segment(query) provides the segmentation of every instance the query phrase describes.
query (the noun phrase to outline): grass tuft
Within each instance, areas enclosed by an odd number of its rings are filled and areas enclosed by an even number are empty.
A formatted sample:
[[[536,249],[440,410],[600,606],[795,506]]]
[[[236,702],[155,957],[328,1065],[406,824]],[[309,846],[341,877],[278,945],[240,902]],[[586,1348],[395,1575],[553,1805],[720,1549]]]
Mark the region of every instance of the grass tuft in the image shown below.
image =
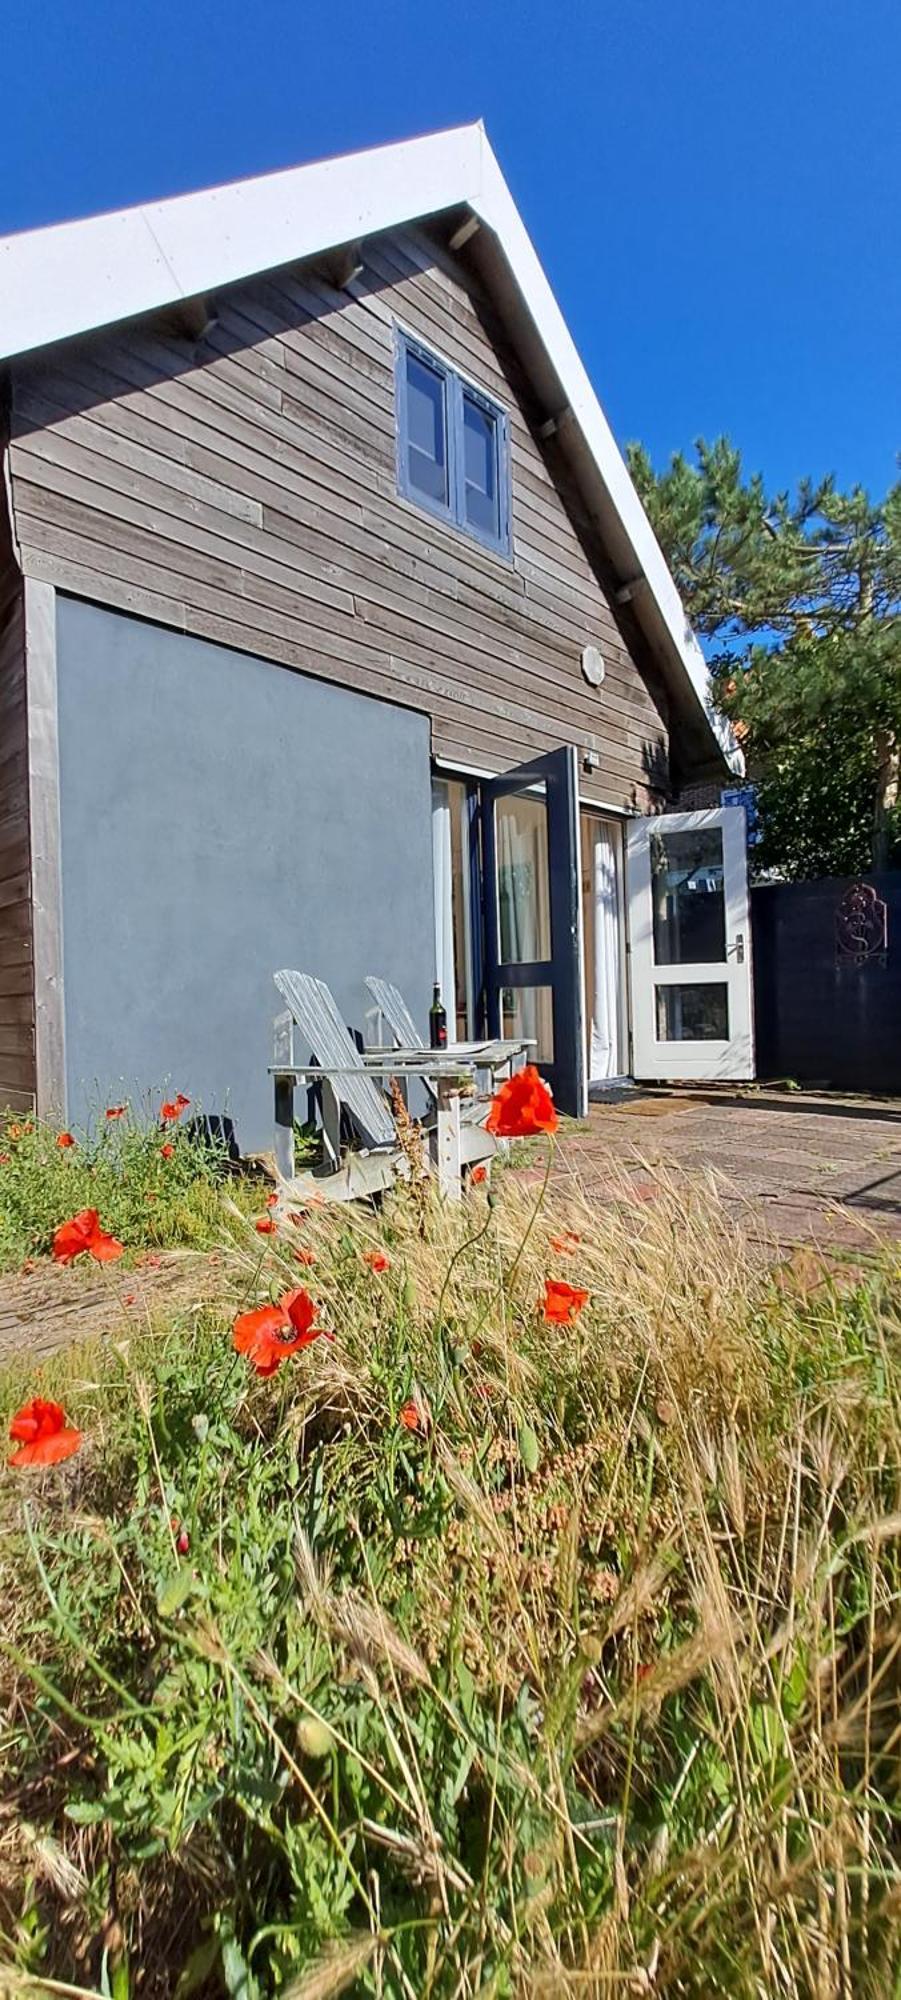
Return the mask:
[[[448,1996],[607,1994],[874,1996],[890,1993],[901,1921],[897,1855],[899,1705],[899,1270],[891,1251],[835,1283],[821,1263],[810,1288],[752,1258],[709,1185],[660,1183],[655,1201],[591,1203],[573,1181],[546,1197],[508,1171],[452,1209],[417,1183],[374,1212],[315,1209],[261,1242],[242,1210],[243,1195],[186,1155],[184,1211],[232,1247],[221,1300],[50,1358],[26,1386],[59,1399],[87,1439],[81,1453],[49,1473],[0,1483],[0,1586],[3,1592],[0,1842],[0,1947],[12,1987],[127,1996]],[[124,1238],[159,1181],[158,1136],[124,1131],[79,1165],[49,1159],[51,1135],[27,1134],[20,1176],[47,1177],[27,1253],[44,1246],[72,1172],[106,1177],[102,1220]],[[335,1340],[320,1340],[259,1381],[229,1341],[234,1312],[302,1283]],[[589,1292],[573,1324],[548,1324],[538,1309],[549,1274]],[[0,1379],[5,1419],[26,1392],[23,1364]],[[4,1240],[25,1251],[24,1222]]]

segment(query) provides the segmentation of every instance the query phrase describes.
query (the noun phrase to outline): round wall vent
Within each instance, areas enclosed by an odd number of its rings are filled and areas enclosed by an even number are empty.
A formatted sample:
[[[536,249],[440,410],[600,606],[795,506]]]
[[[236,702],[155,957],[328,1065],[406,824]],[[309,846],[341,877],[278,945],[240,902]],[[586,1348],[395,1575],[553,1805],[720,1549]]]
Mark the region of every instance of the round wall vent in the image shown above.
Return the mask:
[[[582,649],[581,660],[581,667],[584,678],[592,687],[599,687],[603,682],[605,675],[605,666],[602,654],[598,648],[593,645],[587,645]]]

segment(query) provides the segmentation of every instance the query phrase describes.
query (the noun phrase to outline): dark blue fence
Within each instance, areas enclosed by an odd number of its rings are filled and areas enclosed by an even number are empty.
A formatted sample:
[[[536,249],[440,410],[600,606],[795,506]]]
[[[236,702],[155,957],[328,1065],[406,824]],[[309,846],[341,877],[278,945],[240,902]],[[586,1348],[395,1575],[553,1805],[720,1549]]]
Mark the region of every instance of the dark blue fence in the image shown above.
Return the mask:
[[[823,1085],[848,1091],[901,1094],[901,871],[855,878],[760,886],[751,891],[757,1071],[759,1079],[792,1078],[803,1085]]]

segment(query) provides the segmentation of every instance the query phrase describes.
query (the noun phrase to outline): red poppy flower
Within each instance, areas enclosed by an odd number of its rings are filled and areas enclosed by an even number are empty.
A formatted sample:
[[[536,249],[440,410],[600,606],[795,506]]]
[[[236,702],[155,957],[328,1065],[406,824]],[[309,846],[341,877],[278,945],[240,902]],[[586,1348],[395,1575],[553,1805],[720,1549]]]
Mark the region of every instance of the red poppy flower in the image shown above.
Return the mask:
[[[424,1414],[417,1400],[411,1397],[405,1401],[398,1413],[398,1422],[411,1433],[426,1429],[426,1422]]]
[[[314,1253],[310,1248],[302,1247],[297,1249],[293,1252],[296,1261],[300,1264],[308,1267],[315,1265],[317,1260]]]
[[[551,1248],[558,1254],[567,1255],[574,1253],[581,1243],[581,1239],[578,1233],[568,1230],[550,1239]]]
[[[8,1153],[0,1153],[0,1165],[5,1165],[10,1163],[11,1157]]]
[[[492,1099],[485,1128],[496,1137],[510,1138],[530,1136],[544,1132],[553,1133],[557,1127],[557,1115],[549,1089],[533,1065],[527,1065],[504,1081]]]
[[[163,1123],[176,1122],[180,1117],[183,1109],[188,1105],[190,1100],[179,1095],[176,1099],[162,1103],[160,1109],[160,1118]]]
[[[266,1205],[268,1209],[273,1209],[277,1206],[279,1198],[277,1193],[273,1191],[266,1198]]]
[[[472,1184],[481,1184],[487,1181],[487,1167],[483,1164],[478,1164],[471,1169],[470,1179]]]
[[[66,1265],[83,1253],[89,1254],[96,1262],[114,1261],[123,1254],[123,1245],[100,1226],[98,1212],[94,1209],[86,1209],[58,1227],[53,1238],[53,1257]]]
[[[74,1147],[76,1143],[72,1134],[68,1131],[64,1131],[57,1136],[56,1144],[59,1149],[68,1149]]]
[[[365,1251],[363,1255],[364,1260],[374,1273],[382,1273],[389,1269],[391,1261],[387,1253],[382,1250],[373,1249]]]
[[[174,1154],[175,1149],[173,1143],[165,1143],[161,1148],[161,1158],[167,1160],[171,1158]]]
[[[571,1286],[562,1280],[545,1279],[545,1296],[543,1304],[543,1316],[548,1323],[564,1325],[573,1323],[587,1302],[589,1296],[588,1292]]]
[[[126,1112],[127,1106],[123,1104],[121,1105],[108,1107],[105,1112],[105,1116],[108,1121],[114,1121],[120,1119]]]
[[[314,1325],[317,1308],[307,1292],[301,1289],[284,1295],[278,1304],[261,1307],[238,1316],[233,1325],[233,1343],[237,1351],[244,1354],[260,1377],[273,1376],[287,1356],[304,1348],[320,1337],[327,1337],[325,1330]]]
[[[60,1462],[77,1452],[82,1442],[82,1433],[68,1424],[62,1405],[36,1397],[16,1413],[9,1426],[9,1437],[21,1447],[9,1456],[8,1465],[18,1468],[49,1466]]]
[[[277,1225],[275,1220],[268,1214],[255,1220],[254,1226],[257,1232],[262,1235],[269,1235],[277,1233]]]

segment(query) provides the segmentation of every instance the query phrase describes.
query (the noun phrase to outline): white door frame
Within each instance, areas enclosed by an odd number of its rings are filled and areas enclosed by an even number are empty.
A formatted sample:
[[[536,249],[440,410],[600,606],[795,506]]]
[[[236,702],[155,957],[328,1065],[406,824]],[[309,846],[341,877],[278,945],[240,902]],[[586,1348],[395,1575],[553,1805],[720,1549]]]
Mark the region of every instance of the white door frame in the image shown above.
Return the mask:
[[[586,993],[585,1021],[586,1057],[586,1076],[589,1087],[599,1089],[628,1081],[631,1073],[631,1045],[628,982],[628,938],[626,917],[625,838],[626,815],[617,816],[603,808],[582,801],[580,805],[580,845],[583,829],[591,839],[591,826],[600,822],[613,837],[619,954],[619,974],[617,984],[617,1037],[619,1064],[616,1075],[602,1078],[590,1076],[591,1034],[591,1019],[586,976],[588,938],[584,924],[585,886],[583,877],[583,894],[580,898],[580,928],[582,937],[583,977]],[[587,887],[590,895],[593,885],[591,881]]]
[[[633,820],[628,828],[627,863],[634,1077],[641,1080],[750,1080],[754,1075],[751,969],[750,908],[747,882],[746,816],[743,807],[723,807]],[[659,964],[655,960],[652,864],[652,841],[667,836],[717,829],[721,830],[724,955],[714,962]],[[722,1038],[666,1038],[659,1035],[660,1010],[657,999],[663,990],[700,987],[726,988],[728,1034]],[[678,992],[672,1006],[678,1008]]]

